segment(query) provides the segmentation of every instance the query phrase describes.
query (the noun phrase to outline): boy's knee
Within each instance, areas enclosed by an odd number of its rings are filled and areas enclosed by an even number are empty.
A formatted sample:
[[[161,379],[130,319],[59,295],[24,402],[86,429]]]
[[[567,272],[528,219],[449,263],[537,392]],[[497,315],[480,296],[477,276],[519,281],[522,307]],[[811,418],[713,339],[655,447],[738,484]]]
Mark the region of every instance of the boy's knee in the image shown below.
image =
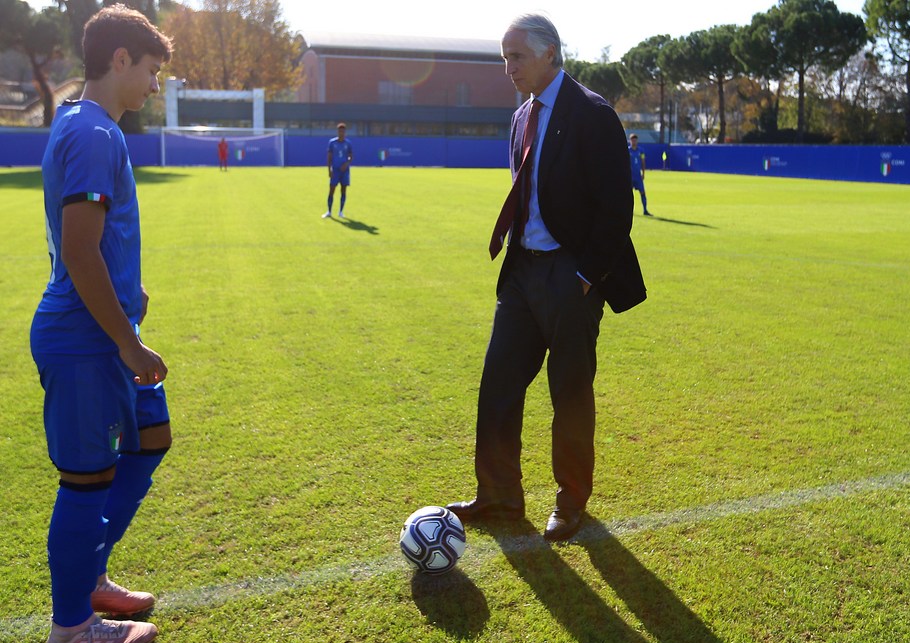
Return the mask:
[[[103,471],[92,473],[76,473],[63,471],[59,471],[60,479],[60,486],[76,491],[94,491],[109,487],[115,475],[116,469],[115,465]]]
[[[171,428],[169,423],[141,429],[139,434],[140,442],[140,449],[143,451],[160,451],[169,449],[172,443]]]

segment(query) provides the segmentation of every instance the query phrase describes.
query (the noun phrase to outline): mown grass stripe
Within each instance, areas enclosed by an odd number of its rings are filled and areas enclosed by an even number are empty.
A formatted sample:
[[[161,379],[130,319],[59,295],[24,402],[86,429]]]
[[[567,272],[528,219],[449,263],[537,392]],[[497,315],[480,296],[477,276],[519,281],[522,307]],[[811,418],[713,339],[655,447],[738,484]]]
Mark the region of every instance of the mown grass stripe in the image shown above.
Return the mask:
[[[811,488],[764,494],[743,499],[714,503],[666,512],[658,512],[584,527],[576,537],[577,541],[590,542],[609,534],[615,537],[666,528],[678,524],[697,524],[734,516],[760,513],[910,486],[910,472],[901,472]],[[344,581],[363,581],[384,574],[405,570],[407,565],[402,557],[396,552],[371,560],[324,566],[298,573],[274,577],[260,577],[237,582],[161,594],[155,611],[191,611],[223,604],[231,601],[272,595],[287,591]],[[469,568],[475,567],[499,552],[529,551],[551,547],[539,534],[507,538],[498,543],[488,543],[470,548]],[[47,627],[48,616],[24,616],[0,620],[0,640],[14,640],[18,637],[35,635]],[[463,581],[461,576],[435,578],[433,583],[441,587]]]

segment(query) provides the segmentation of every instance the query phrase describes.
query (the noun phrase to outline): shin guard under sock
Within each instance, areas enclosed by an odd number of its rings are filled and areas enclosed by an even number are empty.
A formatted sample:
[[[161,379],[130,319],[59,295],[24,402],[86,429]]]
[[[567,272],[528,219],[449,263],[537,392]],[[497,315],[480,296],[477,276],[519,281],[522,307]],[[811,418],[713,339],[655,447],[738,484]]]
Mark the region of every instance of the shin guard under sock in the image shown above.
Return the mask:
[[[109,492],[108,484],[94,485],[66,485],[61,482],[51,519],[48,535],[48,560],[50,572],[54,623],[64,627],[79,625],[92,616],[90,596],[96,585],[99,558],[104,548],[107,528],[103,513]]]
[[[97,577],[107,572],[107,564],[112,548],[122,538],[139,507],[152,485],[152,474],[161,462],[167,449],[121,454],[117,464],[117,468],[104,511],[104,517],[108,522],[107,536],[105,546],[101,553],[97,573]]]

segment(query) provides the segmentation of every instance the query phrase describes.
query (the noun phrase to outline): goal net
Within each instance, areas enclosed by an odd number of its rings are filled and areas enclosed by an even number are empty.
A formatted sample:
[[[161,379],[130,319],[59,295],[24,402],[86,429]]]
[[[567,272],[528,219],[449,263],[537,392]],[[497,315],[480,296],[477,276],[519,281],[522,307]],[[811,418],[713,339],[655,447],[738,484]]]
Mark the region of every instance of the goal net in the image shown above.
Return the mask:
[[[284,131],[280,129],[270,129],[201,127],[183,127],[179,128],[162,128],[161,135],[162,166],[219,166],[219,156],[218,147],[223,138],[228,146],[228,166],[284,166]]]

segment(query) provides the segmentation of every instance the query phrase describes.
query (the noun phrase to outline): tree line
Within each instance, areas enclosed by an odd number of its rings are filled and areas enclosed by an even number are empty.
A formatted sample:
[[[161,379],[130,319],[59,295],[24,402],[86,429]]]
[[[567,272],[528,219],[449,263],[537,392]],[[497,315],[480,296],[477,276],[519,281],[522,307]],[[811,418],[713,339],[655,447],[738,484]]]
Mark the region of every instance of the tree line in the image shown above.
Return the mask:
[[[57,5],[36,12],[23,0],[0,0],[0,52],[13,49],[26,57],[31,68],[32,76],[44,103],[44,126],[50,126],[55,110],[48,74],[51,65],[65,58],[73,59],[73,66],[82,66],[81,34],[86,21],[104,6],[122,3],[143,13],[175,41],[179,52],[167,67],[166,74],[192,79],[192,88],[245,90],[264,87],[268,96],[274,97],[299,85],[298,68],[304,43],[300,35],[292,32],[282,18],[280,0],[201,0],[195,9],[174,0],[57,0]],[[125,132],[141,131],[143,121],[149,114],[127,112],[120,123]],[[155,109],[155,104],[148,102],[143,112]]]
[[[765,12],[756,14],[748,26],[718,25],[677,38],[666,35],[650,36],[624,54],[619,62],[610,62],[607,48],[600,62],[578,61],[567,51],[566,70],[610,102],[622,113],[646,115],[645,127],[656,125],[660,142],[668,142],[671,131],[702,142],[763,142],[910,143],[910,0],[866,0],[862,17],[841,11],[832,0],[780,0]],[[142,12],[176,40],[179,53],[168,66],[167,74],[189,79],[192,87],[206,89],[250,89],[263,86],[272,99],[289,95],[300,83],[300,57],[305,48],[304,40],[282,20],[279,0],[201,0],[195,9],[174,0],[125,0],[125,4]],[[81,65],[81,28],[92,14],[117,0],[63,0],[37,13],[23,0],[0,0],[0,51],[16,50],[26,57],[44,106],[44,125],[49,125],[55,109],[46,70],[53,62],[69,57]],[[142,116],[129,114],[124,130],[138,131]]]
[[[609,62],[608,50],[600,63],[569,60],[567,70],[615,105],[620,113],[656,113],[660,142],[669,141],[667,127],[702,142],[767,142],[910,143],[910,3],[906,0],[865,0],[864,17],[840,11],[832,0],[781,0],[766,12],[756,14],[748,26],[719,25],[674,39],[667,35],[651,36],[631,49],[617,62]],[[735,117],[736,135],[731,136],[728,117]]]

